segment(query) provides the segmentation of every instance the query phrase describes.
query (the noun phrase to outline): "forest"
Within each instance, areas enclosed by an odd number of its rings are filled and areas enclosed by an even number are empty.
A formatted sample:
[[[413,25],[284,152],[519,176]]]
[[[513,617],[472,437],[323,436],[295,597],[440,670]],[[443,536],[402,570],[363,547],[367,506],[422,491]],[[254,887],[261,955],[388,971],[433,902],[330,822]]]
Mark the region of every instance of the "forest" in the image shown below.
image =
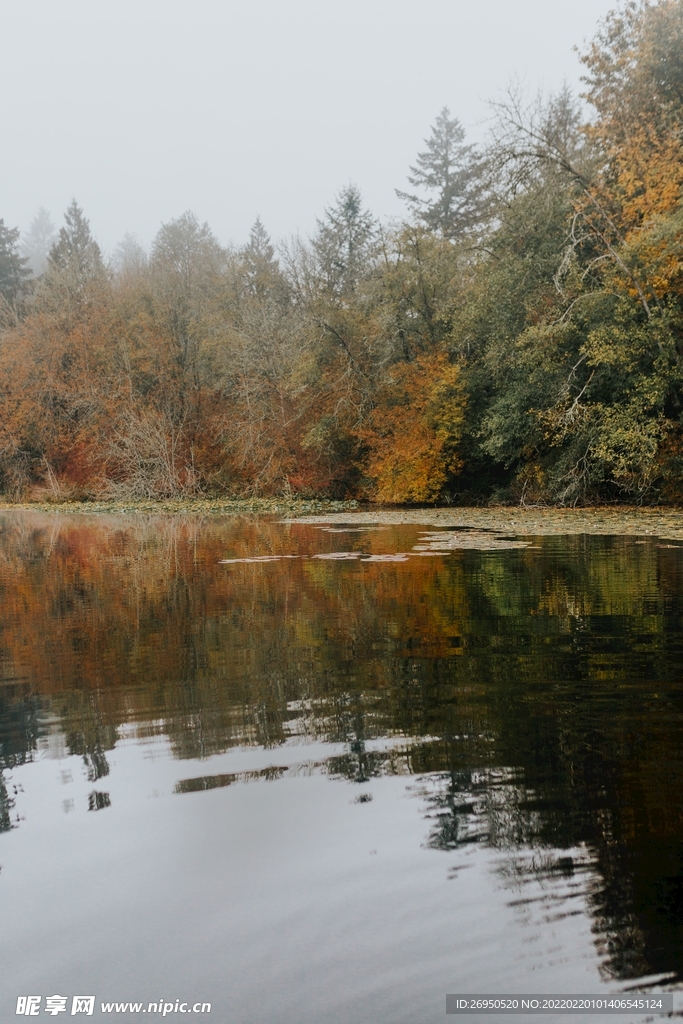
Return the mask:
[[[148,253],[129,234],[106,261],[82,210],[74,199],[57,234],[44,210],[24,234],[0,220],[0,492],[12,499],[74,500],[227,495],[293,495],[359,499],[385,503],[510,503],[575,505],[609,501],[680,503],[683,496],[683,0],[625,3],[606,18],[581,54],[584,93],[529,97],[515,86],[493,106],[488,135],[481,145],[470,144],[459,121],[444,107],[409,172],[403,222],[378,223],[354,183],[345,185],[322,214],[312,237],[273,242],[258,219],[245,246],[225,246],[190,212],[162,225]]]

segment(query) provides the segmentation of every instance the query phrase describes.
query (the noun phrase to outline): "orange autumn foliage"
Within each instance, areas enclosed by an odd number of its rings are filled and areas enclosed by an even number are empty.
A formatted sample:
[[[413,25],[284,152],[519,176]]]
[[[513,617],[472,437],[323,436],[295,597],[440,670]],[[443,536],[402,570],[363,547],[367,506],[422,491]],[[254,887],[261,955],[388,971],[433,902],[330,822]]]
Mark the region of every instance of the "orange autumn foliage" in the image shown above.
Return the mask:
[[[680,295],[682,230],[679,224],[662,225],[678,212],[683,194],[683,21],[680,0],[662,0],[658,4],[631,3],[609,15],[593,44],[582,59],[587,68],[588,97],[598,116],[586,129],[587,136],[607,160],[597,181],[592,185],[590,201],[580,204],[590,223],[601,220],[601,231],[623,250],[623,263],[617,273],[631,295],[657,303],[672,289]],[[630,280],[625,279],[626,266],[630,272]]]
[[[363,439],[369,449],[368,473],[374,484],[376,500],[389,503],[416,502],[429,502],[437,500],[449,478],[460,470],[461,463],[457,450],[464,419],[464,397],[458,366],[451,363],[443,352],[422,356],[410,363],[399,363],[391,367],[378,393],[375,407],[362,433]]]

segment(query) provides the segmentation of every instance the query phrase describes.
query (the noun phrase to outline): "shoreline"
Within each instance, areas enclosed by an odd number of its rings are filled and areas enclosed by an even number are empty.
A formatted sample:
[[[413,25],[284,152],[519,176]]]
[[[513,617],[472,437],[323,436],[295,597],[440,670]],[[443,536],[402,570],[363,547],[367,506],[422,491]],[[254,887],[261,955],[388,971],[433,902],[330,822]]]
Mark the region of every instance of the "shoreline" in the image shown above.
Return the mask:
[[[226,499],[220,498],[147,500],[143,499],[114,501],[21,501],[13,502],[0,500],[0,512],[31,511],[45,513],[105,515],[116,514],[178,515],[185,514],[199,514],[226,515],[251,514],[272,515],[295,514],[305,515],[347,513],[359,507],[359,501],[339,501],[315,499],[293,499],[283,498]]]
[[[27,501],[23,502],[0,501],[0,513],[30,512],[53,515],[104,516],[119,515],[148,516],[277,516],[283,524],[304,525],[346,524],[391,526],[414,525],[434,528],[491,531],[515,536],[585,534],[656,536],[683,541],[683,506],[644,507],[640,506],[592,506],[580,508],[497,506],[414,507],[370,505],[354,501],[281,498],[235,498],[68,502]]]
[[[485,530],[508,536],[550,536],[592,534],[607,535],[633,535],[643,537],[683,540],[683,508],[679,506],[654,509],[635,506],[597,506],[585,508],[528,508],[517,506],[497,506],[484,508],[476,507],[409,509],[405,508],[369,510],[365,508],[354,512],[343,512],[284,519],[284,523],[313,524],[374,524],[386,526],[413,525],[454,530]]]

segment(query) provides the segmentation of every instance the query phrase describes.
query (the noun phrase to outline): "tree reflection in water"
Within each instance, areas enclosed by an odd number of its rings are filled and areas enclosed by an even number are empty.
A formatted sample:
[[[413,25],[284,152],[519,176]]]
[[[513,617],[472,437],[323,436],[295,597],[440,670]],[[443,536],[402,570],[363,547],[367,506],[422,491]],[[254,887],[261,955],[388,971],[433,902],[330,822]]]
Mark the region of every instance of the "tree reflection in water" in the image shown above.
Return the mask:
[[[328,530],[249,519],[58,517],[16,512],[0,518],[0,768],[0,832],[18,823],[11,769],[31,759],[57,723],[69,753],[82,757],[89,781],[96,784],[109,774],[108,754],[124,733],[142,738],[165,734],[177,759],[202,758],[245,744],[275,749],[289,742],[315,740],[344,747],[311,768],[359,784],[381,774],[406,774],[426,813],[426,845],[453,854],[479,842],[500,851],[499,873],[523,913],[530,912],[524,893],[528,880],[543,884],[568,914],[577,895],[588,896],[604,973],[620,980],[667,972],[683,978],[683,845],[682,552],[626,537],[544,537],[532,549],[452,551],[449,555],[398,562],[303,558],[340,549],[377,554],[409,550],[420,541],[418,528],[400,527],[335,536]],[[181,781],[178,794],[266,777],[258,772]],[[268,562],[219,564],[222,559],[256,555],[297,554],[303,557]],[[110,797],[98,787],[91,794],[92,809],[106,809]]]

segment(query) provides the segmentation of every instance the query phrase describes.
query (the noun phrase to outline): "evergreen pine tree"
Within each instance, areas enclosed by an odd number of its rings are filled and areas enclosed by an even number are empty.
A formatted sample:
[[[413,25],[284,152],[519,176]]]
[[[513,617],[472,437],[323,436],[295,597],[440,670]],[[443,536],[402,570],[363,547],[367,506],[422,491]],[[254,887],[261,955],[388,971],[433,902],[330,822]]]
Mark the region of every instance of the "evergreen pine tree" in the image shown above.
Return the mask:
[[[3,301],[0,305],[8,305],[16,315],[21,298],[27,290],[27,279],[31,274],[30,270],[25,266],[28,258],[20,256],[18,251],[19,229],[5,227],[4,220],[0,219],[0,296]]]
[[[74,276],[76,282],[81,286],[102,276],[104,272],[104,266],[99,246],[92,236],[89,223],[74,198],[65,213],[65,225],[60,229],[58,238],[50,250],[49,264]]]
[[[46,271],[49,254],[56,238],[56,230],[49,213],[44,207],[40,207],[30,226],[29,231],[22,236],[20,244],[20,249],[22,256],[26,257],[30,269],[35,277],[41,276]]]
[[[258,297],[262,298],[274,289],[281,289],[284,284],[280,273],[278,261],[275,257],[275,251],[269,235],[258,216],[251,229],[249,243],[241,250],[243,273],[248,292]]]
[[[448,107],[444,107],[438,116],[426,144],[426,150],[418,154],[415,166],[411,166],[408,181],[416,188],[428,192],[425,197],[396,190],[397,196],[407,202],[416,216],[427,228],[438,232],[448,239],[455,239],[481,222],[483,210],[483,189],[481,167],[474,146],[465,144],[465,131],[457,119],[451,117]]]
[[[335,205],[327,209],[323,220],[318,220],[318,231],[312,242],[320,276],[329,290],[335,294],[348,295],[354,291],[370,256],[376,231],[374,219],[369,211],[363,209],[361,192],[353,183],[340,190]]]

